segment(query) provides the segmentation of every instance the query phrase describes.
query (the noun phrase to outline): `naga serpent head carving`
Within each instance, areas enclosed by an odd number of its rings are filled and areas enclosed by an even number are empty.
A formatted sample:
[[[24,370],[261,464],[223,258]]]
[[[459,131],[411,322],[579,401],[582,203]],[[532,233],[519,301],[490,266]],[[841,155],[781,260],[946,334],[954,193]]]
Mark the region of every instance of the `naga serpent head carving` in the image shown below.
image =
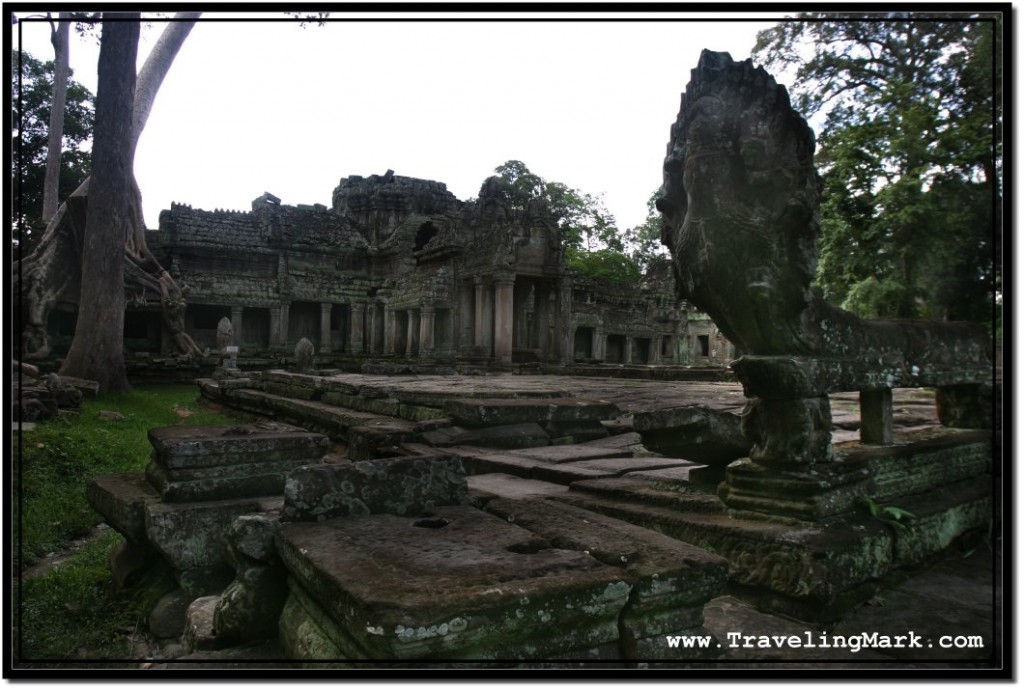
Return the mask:
[[[786,89],[749,60],[736,62],[727,54],[704,50],[686,88],[664,162],[664,195],[657,204],[663,215],[663,240],[673,253],[678,288],[682,296],[707,312],[730,340],[746,352],[795,353],[814,349],[813,334],[803,333],[804,314],[813,297],[810,286],[816,267],[817,217],[820,181],[813,164],[814,136],[807,124],[791,107]]]

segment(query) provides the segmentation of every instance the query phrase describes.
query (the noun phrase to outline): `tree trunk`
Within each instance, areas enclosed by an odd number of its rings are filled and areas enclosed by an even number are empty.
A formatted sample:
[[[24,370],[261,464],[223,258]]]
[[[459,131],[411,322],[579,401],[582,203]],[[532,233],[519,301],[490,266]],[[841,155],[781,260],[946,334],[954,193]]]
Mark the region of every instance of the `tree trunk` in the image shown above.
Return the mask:
[[[132,135],[132,115],[136,78],[135,68],[140,28],[140,13],[104,13],[99,63],[92,165],[81,268],[82,274],[78,316],[73,342],[59,373],[98,381],[101,393],[129,390],[123,354],[125,241],[133,232],[137,219],[131,193],[134,188]]]
[[[49,121],[47,160],[44,182],[43,206],[41,220],[48,224],[57,211],[62,147],[65,103],[69,74],[69,45],[70,13],[63,12],[59,14],[60,19],[51,30],[51,42],[54,46],[55,64],[53,92]]]
[[[51,350],[46,329],[49,313],[61,298],[81,304],[79,282],[86,207],[90,187],[88,178],[69,198],[49,223],[38,246],[29,256],[14,264],[14,291],[18,301],[22,336],[19,343],[20,357],[25,359],[46,358]],[[164,323],[170,332],[176,349],[184,355],[199,356],[203,354],[184,329],[185,298],[176,282],[151,253],[145,240],[145,225],[141,209],[141,196],[132,172],[131,183],[121,190],[131,207],[133,221],[123,240],[125,260],[124,286],[135,295],[148,289],[160,295]],[[139,74],[132,106],[131,136],[127,140],[132,156],[163,79],[200,13],[177,13],[174,23],[168,24]]]

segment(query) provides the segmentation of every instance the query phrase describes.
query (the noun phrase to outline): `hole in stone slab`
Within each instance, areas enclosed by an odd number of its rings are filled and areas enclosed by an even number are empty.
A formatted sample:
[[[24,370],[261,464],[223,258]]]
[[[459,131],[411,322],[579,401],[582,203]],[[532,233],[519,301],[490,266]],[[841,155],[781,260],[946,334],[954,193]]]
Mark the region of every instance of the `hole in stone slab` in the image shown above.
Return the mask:
[[[450,521],[443,517],[428,517],[424,518],[420,518],[413,522],[412,527],[437,529],[448,525]]]

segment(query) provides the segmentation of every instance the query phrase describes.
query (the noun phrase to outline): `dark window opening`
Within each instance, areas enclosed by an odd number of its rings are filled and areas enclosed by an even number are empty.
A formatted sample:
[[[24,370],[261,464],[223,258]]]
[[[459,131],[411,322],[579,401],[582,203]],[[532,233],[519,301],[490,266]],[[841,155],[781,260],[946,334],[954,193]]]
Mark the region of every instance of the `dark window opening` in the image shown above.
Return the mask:
[[[206,305],[191,305],[193,320],[193,329],[216,329],[221,319],[227,317],[230,321],[231,315],[230,308],[222,306]]]
[[[706,357],[710,355],[710,350],[709,335],[698,335],[697,339],[700,352],[700,355]]]
[[[417,232],[415,240],[414,251],[422,250],[437,234],[440,230],[429,221],[420,226]]]

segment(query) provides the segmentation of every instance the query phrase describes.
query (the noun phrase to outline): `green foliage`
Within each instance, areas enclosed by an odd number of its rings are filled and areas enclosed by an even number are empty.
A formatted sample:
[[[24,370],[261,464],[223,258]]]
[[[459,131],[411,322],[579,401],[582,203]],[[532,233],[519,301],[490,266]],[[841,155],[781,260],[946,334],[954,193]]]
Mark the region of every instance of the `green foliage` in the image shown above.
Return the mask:
[[[824,12],[801,14],[798,21],[784,22],[760,34],[753,55],[771,71],[789,69],[793,75],[794,104],[806,117],[820,113],[825,119],[816,162],[823,175],[820,257],[817,282],[828,300],[871,316],[992,320],[994,297],[1000,289],[1001,164],[1001,28],[994,18],[963,14],[872,14],[835,16]]]
[[[64,549],[72,539],[90,535],[101,518],[88,506],[85,496],[86,482],[99,475],[144,471],[152,449],[146,434],[149,428],[172,425],[231,424],[231,420],[200,405],[194,385],[156,385],[85,401],[80,412],[44,422],[14,439],[13,498],[14,573],[49,553]],[[153,583],[151,588],[141,587],[121,596],[111,595],[111,576],[106,559],[112,547],[124,539],[110,528],[87,538],[79,549],[44,574],[18,580],[14,593],[15,657],[28,662],[74,659],[130,659],[133,636],[144,628],[144,618],[158,596],[169,589]],[[124,420],[106,420],[99,413],[104,410],[122,413]]]
[[[620,250],[606,249],[587,251],[571,247],[566,249],[566,262],[568,267],[582,277],[603,280],[607,280],[618,283],[630,284],[638,282],[641,277],[640,267],[627,255]]]
[[[80,412],[42,423],[35,430],[22,432],[20,444],[17,435],[13,438],[15,459],[14,488],[15,541],[20,537],[20,549],[15,548],[15,558],[30,564],[72,539],[87,535],[101,518],[87,505],[84,486],[95,476],[144,470],[152,450],[146,434],[149,428],[172,425],[227,424],[228,418],[199,406],[194,385],[169,385],[142,388],[124,394],[103,396],[84,402]],[[105,420],[99,413],[103,410],[119,412],[126,417],[122,420]]]
[[[92,659],[132,659],[132,636],[145,631],[145,615],[154,603],[143,591],[137,591],[130,597],[114,597],[111,592],[111,576],[107,560],[109,553],[123,538],[113,530],[107,530],[47,573],[22,581],[15,595],[16,613],[14,617],[14,656],[25,664],[44,666],[46,660]]]
[[[917,516],[910,512],[900,508],[892,506],[883,506],[868,498],[863,498],[858,501],[862,507],[866,509],[872,517],[899,531],[906,531],[909,523],[917,519]]]
[[[52,99],[54,61],[41,62],[26,51],[13,51],[12,57],[15,75],[12,121],[12,179],[21,183],[14,185],[13,207],[21,217],[15,216],[14,238],[19,238],[17,223],[21,221],[26,232],[20,238],[22,244],[30,243],[40,233],[32,231],[39,221],[41,215],[46,162],[50,107]],[[90,91],[73,79],[69,79],[66,98],[62,152],[58,196],[62,200],[88,177],[90,165],[89,143],[91,139],[94,119],[94,96]],[[31,247],[21,246],[23,253]]]
[[[662,234],[661,214],[655,207],[656,201],[661,195],[660,188],[650,195],[647,204],[647,216],[644,222],[638,226],[627,230],[624,234],[624,241],[629,250],[629,254],[634,263],[638,265],[642,271],[646,271],[656,262],[668,256],[668,248],[663,245],[661,240]]]
[[[533,172],[521,161],[510,160],[495,168],[498,197],[512,213],[521,213],[532,200],[543,200],[557,220],[565,244],[567,266],[584,278],[606,279],[621,283],[635,283],[656,258],[667,254],[661,244],[660,213],[653,207],[659,193],[654,193],[648,201],[648,216],[644,223],[632,229],[620,230],[614,217],[607,209],[602,196],[584,193],[557,181],[548,181]]]

